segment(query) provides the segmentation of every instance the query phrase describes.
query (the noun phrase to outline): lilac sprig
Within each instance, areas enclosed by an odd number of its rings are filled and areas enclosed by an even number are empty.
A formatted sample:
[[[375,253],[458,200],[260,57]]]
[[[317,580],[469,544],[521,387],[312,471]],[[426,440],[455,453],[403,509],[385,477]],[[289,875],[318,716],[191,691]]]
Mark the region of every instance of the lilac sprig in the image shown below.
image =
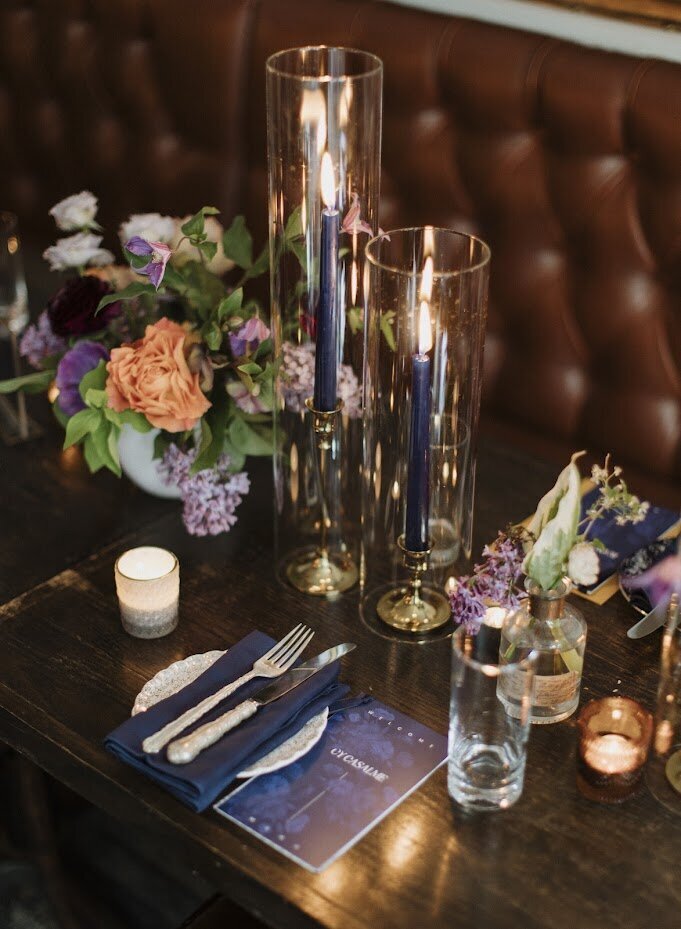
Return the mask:
[[[198,450],[184,451],[175,444],[170,444],[158,466],[164,482],[178,485],[183,501],[183,521],[189,534],[199,536],[216,535],[228,531],[237,521],[236,509],[250,489],[250,482],[246,472],[233,473],[229,470],[231,462],[229,455],[223,454],[219,457],[214,468],[202,470],[194,474],[189,473]]]
[[[67,341],[53,331],[47,311],[42,311],[35,324],[28,326],[21,337],[19,345],[20,354],[29,361],[33,368],[42,369],[44,359],[63,353],[67,346]]]
[[[522,567],[524,555],[520,533],[515,530],[507,532],[500,532],[496,540],[490,545],[486,545],[483,550],[483,562],[476,564],[472,575],[459,577],[449,594],[450,602],[454,621],[464,626],[469,634],[475,634],[479,629],[486,610],[492,606],[499,606],[508,609],[516,609],[526,594],[518,585],[523,572]]]

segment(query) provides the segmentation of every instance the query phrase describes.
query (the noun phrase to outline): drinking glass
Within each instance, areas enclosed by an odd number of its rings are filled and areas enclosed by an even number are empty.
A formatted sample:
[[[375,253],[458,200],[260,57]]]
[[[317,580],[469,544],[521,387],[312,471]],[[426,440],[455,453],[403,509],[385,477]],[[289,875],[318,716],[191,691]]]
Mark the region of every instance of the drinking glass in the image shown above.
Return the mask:
[[[488,811],[508,808],[520,798],[523,788],[533,684],[537,656],[534,651],[518,650],[514,661],[501,663],[499,655],[480,648],[476,637],[460,627],[452,638],[452,668],[449,741],[448,786],[450,796],[466,810]],[[520,694],[519,715],[510,715],[498,694],[499,687],[510,677],[514,678],[514,691]]]
[[[28,321],[27,294],[23,268],[17,218],[15,214],[5,211],[0,211],[0,339],[8,341],[11,355],[12,375],[15,377],[20,375],[20,364],[17,337]],[[0,427],[4,441],[9,445],[29,438],[29,424],[24,396],[20,391],[17,395],[15,411],[10,401],[3,397],[0,398]]]

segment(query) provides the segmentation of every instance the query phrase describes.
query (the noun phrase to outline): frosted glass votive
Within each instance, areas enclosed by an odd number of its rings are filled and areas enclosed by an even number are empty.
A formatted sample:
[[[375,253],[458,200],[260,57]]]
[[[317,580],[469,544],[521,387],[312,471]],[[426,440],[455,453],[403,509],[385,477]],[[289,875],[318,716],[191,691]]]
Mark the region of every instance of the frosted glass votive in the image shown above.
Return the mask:
[[[165,636],[174,630],[178,621],[179,585],[179,562],[174,554],[160,547],[144,546],[126,551],[117,560],[115,566],[115,578],[121,618],[124,629],[133,636],[147,639]]]

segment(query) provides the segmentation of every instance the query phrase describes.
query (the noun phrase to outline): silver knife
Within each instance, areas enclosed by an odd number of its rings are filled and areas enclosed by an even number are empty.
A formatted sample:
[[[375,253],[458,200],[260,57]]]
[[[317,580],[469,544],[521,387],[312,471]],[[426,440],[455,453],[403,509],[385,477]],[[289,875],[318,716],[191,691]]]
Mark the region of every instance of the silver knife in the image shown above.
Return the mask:
[[[627,636],[632,639],[639,639],[655,631],[664,625],[666,620],[666,606],[663,602],[655,607],[639,621],[627,630]]]
[[[185,764],[193,760],[202,750],[218,741],[222,736],[253,715],[261,707],[280,698],[323,668],[351,651],[357,646],[353,643],[344,643],[328,650],[281,675],[275,682],[263,686],[251,697],[216,719],[203,725],[186,737],[172,742],[167,748],[167,759],[174,764]]]

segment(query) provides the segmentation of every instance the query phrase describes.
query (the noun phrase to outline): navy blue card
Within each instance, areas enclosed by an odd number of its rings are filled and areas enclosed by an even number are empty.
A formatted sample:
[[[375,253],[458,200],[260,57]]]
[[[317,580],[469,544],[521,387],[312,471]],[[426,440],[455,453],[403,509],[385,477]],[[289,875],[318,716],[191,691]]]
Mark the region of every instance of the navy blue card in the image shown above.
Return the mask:
[[[216,804],[215,810],[309,870],[319,872],[354,844],[437,769],[447,758],[447,739],[407,716],[372,699],[363,706],[332,715],[322,738],[307,755],[280,771],[253,778]]]
[[[656,540],[664,533],[679,522],[679,512],[651,505],[644,520],[636,524],[617,525],[615,516],[607,512],[597,520],[589,533],[589,538],[599,539],[612,554],[599,552],[600,572],[598,581],[590,587],[579,587],[585,592],[592,593],[616,571],[620,563],[641,548]],[[586,512],[593,503],[598,493],[598,488],[594,488],[582,497],[580,520],[584,519]]]

